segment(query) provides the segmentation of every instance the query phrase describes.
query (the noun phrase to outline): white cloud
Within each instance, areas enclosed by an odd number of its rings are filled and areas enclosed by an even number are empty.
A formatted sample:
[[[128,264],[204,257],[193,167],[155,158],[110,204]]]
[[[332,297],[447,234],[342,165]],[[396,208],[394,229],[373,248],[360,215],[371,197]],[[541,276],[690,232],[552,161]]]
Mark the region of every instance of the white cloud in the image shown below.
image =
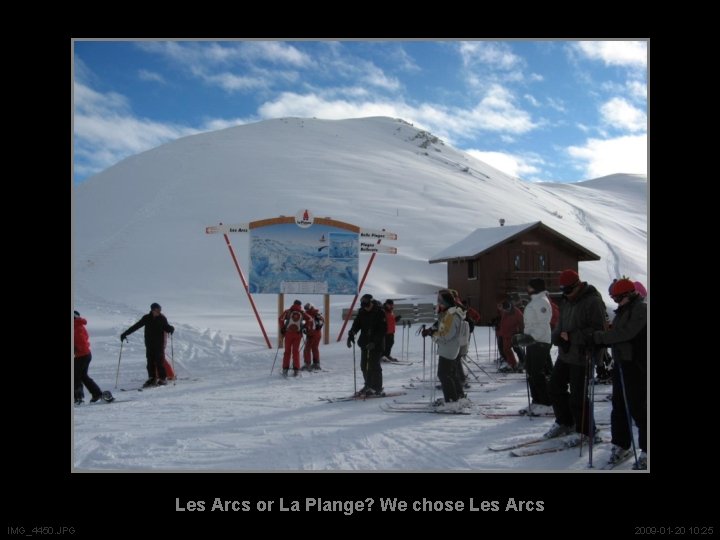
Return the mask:
[[[102,94],[76,81],[74,85],[74,138],[76,171],[83,174],[89,174],[100,171],[126,157],[149,149],[171,140],[198,132],[199,130],[174,124],[166,124],[132,116],[126,97],[116,93]]]
[[[574,48],[587,58],[593,60],[601,60],[607,65],[611,65],[631,67],[645,67],[647,64],[647,42],[641,41],[584,41],[573,44]]]
[[[401,70],[408,72],[418,72],[422,69],[416,64],[414,59],[409,55],[401,45],[398,45],[397,48],[393,49],[391,53],[391,58],[398,66]]]
[[[166,42],[140,42],[136,45],[145,51],[162,56],[171,61],[177,68],[187,72],[209,84],[217,86],[229,92],[269,88],[277,81],[295,81],[299,77],[296,71],[263,67],[268,64],[288,66],[299,69],[311,67],[314,63],[310,56],[294,47],[283,42],[270,41],[218,42]],[[243,72],[237,75],[233,70]]]
[[[203,75],[203,79],[209,83],[219,86],[229,92],[244,90],[249,90],[267,87],[267,81],[260,78],[252,77],[238,76],[228,72],[225,72],[213,75]]]
[[[244,52],[247,58],[255,59],[259,59],[279,64],[287,64],[298,68],[309,67],[313,62],[309,55],[286,43],[275,41],[254,41],[254,42],[244,42]]]
[[[106,113],[109,111],[125,111],[129,109],[129,105],[127,99],[122,95],[114,92],[110,92],[103,94],[95,91],[83,84],[76,82],[74,85],[74,94],[73,99],[76,113],[86,114],[90,115],[95,114]]]
[[[636,80],[632,80],[627,82],[627,88],[629,92],[631,97],[642,99],[647,99],[647,92],[648,94],[647,84]]]
[[[476,41],[478,42],[461,42],[459,45],[459,51],[465,66],[470,66],[479,63],[506,70],[510,70],[523,64],[523,59],[514,54],[508,44],[499,42]]]
[[[524,133],[531,130],[536,126],[532,121],[529,114],[524,110],[516,108],[513,102],[512,94],[502,86],[495,84],[489,90],[478,105],[472,111],[472,115],[477,121],[483,124],[478,128],[493,131],[507,131],[513,133]]]
[[[397,78],[387,76],[379,67],[372,65],[367,67],[367,73],[365,77],[365,81],[374,86],[388,90],[394,91],[400,89],[400,84]]]
[[[624,99],[616,97],[603,104],[600,109],[602,119],[604,123],[617,129],[629,130],[634,132],[639,131],[645,131],[647,128],[647,118],[645,113],[632,105]]]
[[[258,121],[251,118],[242,118],[226,119],[216,118],[205,121],[202,127],[199,131],[212,131],[234,127]]]
[[[558,111],[559,112],[564,112],[566,111],[563,100],[557,98],[548,97],[547,100],[548,106]]]
[[[576,125],[579,129],[585,133],[587,133],[589,132],[591,128],[590,127],[586,125],[581,123],[577,123]]]
[[[257,110],[262,118],[274,118],[292,116],[338,119],[377,116],[399,117],[432,131],[437,135],[451,141],[455,139],[469,137],[479,132],[487,131],[508,134],[519,134],[528,132],[536,127],[528,113],[516,107],[511,93],[499,85],[492,85],[477,105],[470,109],[443,106],[430,103],[423,103],[419,105],[410,105],[401,100],[387,100],[369,99],[363,100],[331,99],[320,93],[311,92],[303,95],[292,92],[284,92],[274,100],[265,103]]]
[[[503,152],[491,151],[483,151],[474,149],[470,149],[465,151],[472,156],[486,163],[510,176],[519,178],[540,173],[540,168],[536,165],[542,165],[543,161],[540,158],[531,156],[522,156]]]
[[[200,68],[204,71],[211,66],[224,65],[235,62],[246,62],[261,61],[276,64],[288,65],[298,68],[312,65],[312,60],[307,54],[283,42],[267,41],[207,42],[146,41],[135,44],[140,48],[148,52],[159,54],[182,65],[189,67]]]
[[[647,135],[636,135],[603,140],[599,139],[588,139],[584,146],[571,146],[567,148],[568,154],[577,160],[580,166],[585,172],[587,179],[618,173],[641,174],[647,174]]]
[[[162,75],[158,73],[143,69],[138,71],[138,76],[141,80],[153,82],[157,82],[163,84],[167,83],[166,82]]]

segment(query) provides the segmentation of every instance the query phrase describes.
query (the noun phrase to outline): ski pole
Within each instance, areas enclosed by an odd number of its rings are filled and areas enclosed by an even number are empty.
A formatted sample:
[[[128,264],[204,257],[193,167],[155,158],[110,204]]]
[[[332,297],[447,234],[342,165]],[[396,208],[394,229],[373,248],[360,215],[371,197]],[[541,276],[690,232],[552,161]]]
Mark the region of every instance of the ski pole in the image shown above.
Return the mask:
[[[116,380],[115,389],[117,389],[118,385],[119,375],[120,363],[122,354],[123,342],[121,339],[121,346],[118,360],[118,364],[116,376]]]
[[[412,323],[412,321],[408,320],[407,323],[408,330],[407,335],[407,345],[405,349],[406,353],[406,361],[409,361],[409,354],[410,338]]]
[[[354,394],[357,394],[357,390],[356,369],[356,357],[355,342],[353,339],[353,369],[354,389]]]
[[[475,358],[477,358],[477,362],[471,358],[469,360],[479,368],[491,381],[495,381],[495,377],[491,376],[480,364],[480,355],[478,352],[477,343],[477,339],[475,339],[475,332],[473,332],[473,341],[475,344]],[[490,337],[490,333],[488,330],[488,341],[489,343]],[[488,353],[490,348],[488,343]]]
[[[587,393],[589,383],[588,374],[589,367],[591,360],[592,354],[588,357],[586,356],[585,372],[583,392],[582,400],[582,405],[580,425],[580,433],[579,456],[582,457],[583,436],[585,430],[587,405],[588,391]]]
[[[525,365],[526,385],[528,404],[528,416],[532,421],[531,401],[529,381],[529,375],[528,370],[529,364],[527,354],[527,347],[523,347],[523,349],[525,360]]]
[[[593,469],[593,452],[595,432],[594,417],[594,403],[595,381],[594,375],[589,381],[590,388],[589,389],[589,433],[590,431],[588,447],[589,445],[589,458],[588,467]],[[594,349],[591,355],[590,373],[593,374],[595,369],[596,361],[596,355],[600,350],[596,348]]]
[[[488,326],[488,355],[491,355],[492,353],[491,345],[490,326]]]
[[[480,382],[479,379],[479,378],[469,366],[467,362],[466,357],[463,357],[462,361],[469,373],[471,375],[475,378],[476,382]]]
[[[272,375],[274,368],[278,355],[280,347],[281,344],[283,340],[280,340],[278,344],[275,356],[271,369],[270,375]]]
[[[623,394],[623,398],[631,441],[636,467],[638,466],[638,459],[634,437],[632,427],[632,423],[630,411],[628,404],[626,389],[624,381],[624,376],[620,360],[614,363],[617,366],[620,377],[620,381]]]
[[[423,374],[422,378],[423,382],[425,381],[426,377],[426,338],[427,337],[423,336]],[[424,330],[425,326],[424,324],[422,328]]]
[[[174,359],[174,350],[173,337],[173,333],[170,334],[171,340],[171,362],[174,375],[173,382],[173,386],[176,386],[177,374],[175,370]]]

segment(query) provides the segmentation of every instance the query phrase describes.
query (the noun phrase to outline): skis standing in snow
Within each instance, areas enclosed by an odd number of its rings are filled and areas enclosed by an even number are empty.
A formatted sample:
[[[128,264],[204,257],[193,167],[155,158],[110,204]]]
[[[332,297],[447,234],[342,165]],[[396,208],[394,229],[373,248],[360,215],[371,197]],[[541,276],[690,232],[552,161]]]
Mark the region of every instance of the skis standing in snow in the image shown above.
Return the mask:
[[[85,327],[87,324],[87,320],[81,317],[78,311],[74,311],[74,400],[75,404],[83,404],[84,396],[83,384],[91,394],[91,402],[95,402],[102,398],[106,401],[110,402],[114,399],[109,391],[103,392],[95,382],[88,374],[89,367],[92,357],[89,340],[89,336]]]
[[[384,346],[387,329],[387,324],[384,310],[380,306],[379,302],[373,300],[372,295],[366,294],[361,297],[361,307],[348,334],[347,345],[350,349],[355,340],[355,336],[358,332],[362,332],[357,343],[361,350],[361,369],[365,384],[358,394],[378,394],[383,392],[383,380],[381,362],[381,357],[384,351]]]
[[[146,387],[167,384],[167,375],[164,364],[165,362],[165,332],[172,334],[175,328],[169,324],[166,318],[161,312],[161,306],[157,303],[152,303],[150,307],[151,311],[120,335],[121,341],[126,340],[128,336],[140,328],[144,327],[144,338],[146,350],[146,354],[148,379],[143,386]]]
[[[641,453],[636,463],[637,468],[647,468],[647,441],[646,437],[647,419],[647,307],[635,288],[635,284],[628,279],[620,279],[613,284],[611,290],[612,298],[619,305],[610,330],[594,332],[593,337],[595,343],[612,346],[613,357],[618,371],[613,378],[611,429],[613,447],[610,462],[621,461],[630,453],[632,438],[631,415],[638,427],[639,439],[638,443]]]

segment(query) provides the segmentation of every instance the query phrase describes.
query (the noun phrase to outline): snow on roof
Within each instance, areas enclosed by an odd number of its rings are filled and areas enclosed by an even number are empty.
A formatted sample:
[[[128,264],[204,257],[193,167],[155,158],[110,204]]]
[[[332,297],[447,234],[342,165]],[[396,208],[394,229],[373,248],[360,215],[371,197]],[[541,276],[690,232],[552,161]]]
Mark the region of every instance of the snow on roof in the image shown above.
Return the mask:
[[[462,240],[448,247],[444,250],[432,257],[429,262],[432,263],[461,258],[472,258],[484,252],[490,248],[511,238],[516,235],[541,223],[540,221],[516,225],[487,228],[479,228]]]
[[[482,254],[491,248],[509,240],[525,231],[539,227],[551,233],[574,247],[578,252],[581,260],[600,260],[600,256],[539,221],[529,223],[516,225],[477,229],[464,239],[450,246],[430,259],[430,263],[444,262],[459,259],[472,259]]]

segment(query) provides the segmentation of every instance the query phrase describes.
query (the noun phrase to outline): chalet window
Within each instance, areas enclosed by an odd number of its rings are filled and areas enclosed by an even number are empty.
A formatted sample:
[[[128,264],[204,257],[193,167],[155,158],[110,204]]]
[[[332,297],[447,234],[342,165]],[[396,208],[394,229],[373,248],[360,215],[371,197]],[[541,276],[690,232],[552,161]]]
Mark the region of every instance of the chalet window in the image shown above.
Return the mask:
[[[520,271],[521,267],[521,256],[520,254],[516,254],[514,257],[514,270],[516,271]]]
[[[467,279],[469,280],[473,280],[477,279],[477,261],[473,260],[469,260],[468,262],[467,260]]]
[[[543,254],[538,254],[538,270],[542,272],[545,272],[547,268],[547,260],[545,255]]]

